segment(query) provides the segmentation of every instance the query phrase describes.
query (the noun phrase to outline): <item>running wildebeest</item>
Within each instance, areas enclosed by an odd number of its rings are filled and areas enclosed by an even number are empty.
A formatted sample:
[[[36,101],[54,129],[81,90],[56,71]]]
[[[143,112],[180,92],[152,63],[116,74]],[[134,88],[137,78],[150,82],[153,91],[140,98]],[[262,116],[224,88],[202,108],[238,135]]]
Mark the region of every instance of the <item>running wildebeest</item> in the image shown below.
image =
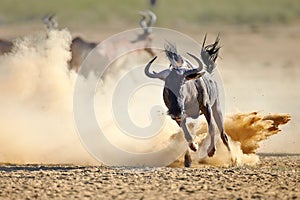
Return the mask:
[[[0,39],[0,55],[2,55],[6,53],[11,52],[12,49],[14,45],[14,43],[10,41],[6,40],[4,40]],[[57,23],[55,19],[53,18],[56,16],[52,15],[47,15],[49,16],[46,16],[42,19],[44,24],[46,25],[47,29],[57,29],[58,24]]]
[[[77,72],[78,72],[80,67],[84,60],[90,52],[92,50],[97,46],[97,43],[91,42],[86,41],[80,37],[76,37],[74,38],[73,38],[70,46],[71,54],[71,59],[69,62],[69,70],[73,70]],[[58,30],[58,23],[55,19],[55,15],[51,14],[53,15],[49,15],[43,18],[43,21],[49,31],[54,30]]]
[[[49,15],[48,15],[42,18],[43,23],[45,24],[47,29],[50,30],[57,30],[58,28],[58,23],[55,18],[55,15],[53,14]]]
[[[219,35],[213,44],[205,46],[206,36],[205,36],[201,51],[201,55],[202,61],[194,55],[187,53],[191,57],[196,60],[198,64],[198,68],[190,69],[185,67],[181,67],[186,61],[178,54],[175,46],[166,45],[165,49],[166,55],[169,59],[171,63],[170,68],[157,73],[153,71],[153,73],[149,72],[149,69],[151,65],[157,57],[155,57],[145,66],[145,75],[151,78],[158,78],[164,81],[163,98],[168,109],[168,113],[171,117],[183,129],[184,135],[190,149],[197,152],[198,147],[189,131],[185,120],[190,117],[194,119],[198,118],[203,113],[208,124],[208,131],[210,138],[210,144],[207,150],[207,154],[210,158],[215,154],[216,135],[217,136],[215,125],[217,126],[223,142],[230,152],[230,149],[227,136],[224,130],[223,117],[221,108],[217,82],[212,78],[212,73],[216,66],[215,62],[218,56],[219,50]],[[185,166],[189,167],[191,163],[191,158],[188,150],[185,156]]]
[[[11,51],[13,47],[13,42],[6,40],[4,40],[0,39],[0,56],[6,53],[12,52]]]
[[[80,67],[84,60],[88,55],[97,45],[97,43],[92,42],[88,42],[84,40],[80,37],[75,37],[72,41],[71,45],[70,49],[71,48],[72,57],[69,65],[69,69],[78,72]]]
[[[144,47],[143,47],[146,52],[150,54],[150,56],[154,56],[155,54],[152,49],[151,47],[152,39],[151,35],[152,31],[152,27],[156,20],[157,19],[155,14],[152,11],[148,10],[144,12],[140,12],[138,13],[142,15],[142,19],[140,21],[140,25],[143,30],[143,33],[138,35],[138,37],[134,40],[130,42],[135,43],[143,42],[144,43]],[[148,21],[145,20],[148,18]]]

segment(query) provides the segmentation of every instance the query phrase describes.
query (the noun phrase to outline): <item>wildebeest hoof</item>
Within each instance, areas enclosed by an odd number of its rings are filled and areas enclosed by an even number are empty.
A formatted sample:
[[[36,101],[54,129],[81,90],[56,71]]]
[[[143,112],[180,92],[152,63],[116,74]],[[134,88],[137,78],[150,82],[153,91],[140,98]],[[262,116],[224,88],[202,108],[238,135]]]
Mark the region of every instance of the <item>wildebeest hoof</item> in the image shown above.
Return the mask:
[[[236,166],[238,162],[237,163],[237,158],[236,157],[232,158],[234,157],[231,157],[231,162],[232,166]]]
[[[215,151],[215,147],[212,148],[212,149],[208,151],[208,156],[211,157],[214,155]]]
[[[192,162],[192,161],[191,157],[189,153],[186,153],[184,157],[184,166],[186,167],[190,167]]]
[[[190,167],[191,165],[192,164],[188,162],[184,162],[184,166],[186,167]]]
[[[189,145],[190,149],[195,152],[198,150],[198,144],[194,142],[190,142]]]

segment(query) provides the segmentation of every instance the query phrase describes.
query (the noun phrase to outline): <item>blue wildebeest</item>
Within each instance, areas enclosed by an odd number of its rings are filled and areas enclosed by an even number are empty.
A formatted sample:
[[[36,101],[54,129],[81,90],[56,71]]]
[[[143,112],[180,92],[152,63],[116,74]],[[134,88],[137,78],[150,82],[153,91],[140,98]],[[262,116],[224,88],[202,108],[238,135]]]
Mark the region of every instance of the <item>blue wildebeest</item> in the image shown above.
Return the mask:
[[[47,29],[50,30],[57,30],[58,28],[58,22],[56,21],[55,16],[54,14],[49,14],[51,15],[48,15],[42,18],[43,23],[45,24]]]
[[[77,72],[78,72],[80,67],[84,60],[88,55],[97,45],[97,43],[93,42],[86,41],[81,38],[81,37],[78,36],[73,39],[70,47],[71,49],[72,56],[69,67],[69,70],[73,70]]]
[[[155,54],[151,47],[152,39],[151,32],[152,34],[152,27],[156,20],[157,19],[155,14],[152,11],[148,10],[147,11],[141,12],[138,13],[142,16],[142,18],[139,23],[143,31],[143,33],[138,35],[136,39],[130,42],[133,43],[138,43],[142,42],[144,50],[151,56],[154,56]],[[149,21],[146,21],[147,20]]]
[[[141,27],[144,31],[144,35],[149,35],[152,31],[152,29],[151,28],[156,21],[157,17],[156,16],[152,11],[148,10],[145,12],[139,12],[142,16],[142,18],[140,22],[140,25]],[[146,19],[148,15],[148,22],[146,22]]]
[[[189,67],[183,67],[184,63],[191,67],[191,63],[184,59],[178,54],[175,46],[168,44],[165,47],[166,54],[170,61],[170,68],[157,73],[153,71],[153,73],[149,72],[149,69],[151,65],[157,57],[155,57],[145,66],[145,74],[151,78],[159,78],[165,82],[163,93],[164,102],[168,109],[168,113],[177,123],[183,130],[185,138],[186,139],[191,150],[197,151],[198,147],[198,144],[194,142],[192,136],[187,128],[186,119],[190,117],[194,119],[198,118],[203,113],[208,124],[208,132],[210,136],[210,144],[207,150],[207,154],[210,158],[215,154],[216,135],[215,124],[218,128],[223,142],[230,152],[230,149],[227,136],[224,130],[223,120],[223,116],[220,105],[220,101],[217,82],[212,78],[212,73],[216,65],[215,62],[218,56],[219,50],[219,36],[213,44],[205,46],[206,35],[201,50],[201,55],[202,61],[194,55],[188,53],[189,56],[196,60],[199,66],[197,68],[189,69]],[[189,167],[191,163],[191,159],[188,150],[185,156],[185,166]]]
[[[11,51],[13,47],[13,42],[6,40],[4,40],[0,39],[0,56],[6,53],[12,52]]]
[[[74,38],[73,37],[70,47],[71,55],[71,59],[68,64],[69,64],[69,70],[73,70],[77,72],[78,72],[80,67],[84,60],[92,50],[96,47],[98,43],[92,42],[87,41],[78,36]],[[48,15],[43,18],[43,23],[45,24],[48,31],[59,30],[58,27],[58,23],[55,19],[55,14],[50,14],[52,15]]]

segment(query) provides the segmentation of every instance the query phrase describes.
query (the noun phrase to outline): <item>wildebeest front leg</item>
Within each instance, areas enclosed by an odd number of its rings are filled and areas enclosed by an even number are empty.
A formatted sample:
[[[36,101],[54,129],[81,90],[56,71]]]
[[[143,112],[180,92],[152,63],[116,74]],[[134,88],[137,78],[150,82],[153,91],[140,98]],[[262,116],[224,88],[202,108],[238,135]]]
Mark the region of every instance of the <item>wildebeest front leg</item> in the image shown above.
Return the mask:
[[[181,122],[181,126],[183,130],[185,137],[185,138],[188,143],[191,150],[196,151],[198,150],[198,146],[197,143],[193,142],[193,138],[190,133],[187,127],[186,122],[186,117],[182,117]]]
[[[220,132],[221,138],[225,146],[227,147],[228,151],[230,151],[230,147],[228,141],[228,139],[224,129],[223,117],[222,112],[220,106],[220,102],[217,100],[213,106],[212,109],[214,118]]]
[[[211,142],[209,147],[207,151],[209,157],[211,157],[213,156],[215,152],[214,135],[215,134],[214,131],[213,121],[214,121],[211,107],[207,104],[202,108],[203,115],[204,114],[207,121],[208,127],[208,133],[209,133],[211,138]]]

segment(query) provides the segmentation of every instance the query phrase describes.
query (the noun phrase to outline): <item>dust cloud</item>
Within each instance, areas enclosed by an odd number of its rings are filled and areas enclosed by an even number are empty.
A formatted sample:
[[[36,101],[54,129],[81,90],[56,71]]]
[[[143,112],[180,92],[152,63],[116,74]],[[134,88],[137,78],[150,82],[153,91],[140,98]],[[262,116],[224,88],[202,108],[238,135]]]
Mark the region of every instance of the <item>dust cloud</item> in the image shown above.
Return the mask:
[[[12,52],[0,57],[0,107],[1,111],[0,118],[0,163],[63,163],[86,164],[96,163],[86,152],[82,146],[74,130],[74,124],[72,116],[72,101],[73,87],[76,74],[68,72],[67,67],[67,63],[71,55],[69,49],[71,41],[71,34],[66,30],[57,31],[41,32],[32,35],[17,39]]]
[[[71,55],[70,51],[71,35],[67,30],[53,30],[48,32],[42,32],[16,40],[12,52],[0,57],[0,107],[1,111],[0,118],[0,163],[14,163],[19,164],[30,163],[95,165],[99,164],[86,150],[81,143],[75,128],[72,109],[74,84],[77,77],[76,73],[68,71],[68,63]],[[259,161],[256,151],[259,147],[258,143],[279,132],[278,126],[287,123],[290,119],[289,115],[276,114],[264,116],[255,112],[250,113],[238,113],[227,116],[225,123],[226,131],[231,138],[231,144],[232,150],[231,155],[220,141],[218,141],[216,155],[212,158],[203,158],[198,163],[220,166],[229,166],[234,156],[237,164],[255,164]],[[162,149],[170,139],[179,143],[185,142],[182,134],[176,124],[167,117],[165,127],[162,131],[165,141],[160,141],[160,138],[154,138],[152,142],[146,141],[138,145],[134,139],[125,141],[121,133],[109,138],[125,148],[132,148],[136,150],[141,150],[136,146],[147,147],[146,151],[153,148]],[[108,105],[112,97],[106,98],[108,94],[102,91],[96,94],[100,99],[96,108],[98,118],[103,121],[105,129],[109,134],[118,132],[116,125],[112,125],[115,120],[113,116],[107,116],[111,111],[109,107],[101,108],[103,104]],[[158,93],[157,99],[152,99],[153,95],[147,96],[137,94],[131,99],[129,107],[137,113],[143,113],[142,109],[148,110],[155,100],[157,104],[163,105],[161,97],[161,88],[150,88]],[[196,133],[196,138],[200,145],[207,134],[206,125],[204,121],[191,127]],[[145,119],[144,115],[131,114],[138,124],[142,123],[147,124],[151,119]],[[121,76],[110,76],[106,79],[107,91],[112,90],[113,79],[119,79]],[[199,153],[193,153],[194,163],[199,160]],[[135,102],[147,102],[140,106]],[[179,158],[178,162],[182,163],[182,158]],[[126,60],[130,63],[134,61]]]

